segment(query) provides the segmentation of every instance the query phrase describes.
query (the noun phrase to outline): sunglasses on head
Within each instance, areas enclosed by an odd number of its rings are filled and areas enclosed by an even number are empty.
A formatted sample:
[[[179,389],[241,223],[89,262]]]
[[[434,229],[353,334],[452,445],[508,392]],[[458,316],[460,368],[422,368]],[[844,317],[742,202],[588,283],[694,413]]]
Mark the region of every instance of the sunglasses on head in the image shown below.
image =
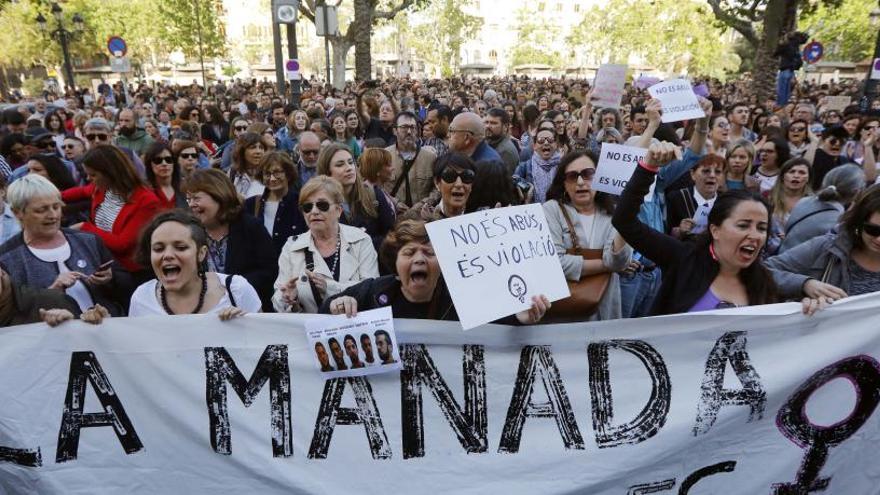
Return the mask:
[[[180,153],[179,156],[180,158],[189,159],[194,159],[198,158],[198,153]]]
[[[173,164],[173,158],[170,156],[157,156],[152,159],[152,163],[157,165],[162,163]]]
[[[594,168],[586,168],[579,171],[570,171],[565,173],[564,177],[565,181],[572,182],[576,182],[579,177],[586,181],[592,180],[595,175],[596,171]]]
[[[871,237],[880,237],[880,225],[872,224],[873,223],[864,222],[861,227],[864,233]]]
[[[314,203],[310,202],[303,203],[301,206],[302,211],[306,214],[310,213],[314,207],[317,207],[318,211],[323,212],[328,212],[332,204],[325,200],[320,200]]]
[[[459,178],[465,184],[472,184],[475,178],[475,172],[472,170],[464,170],[459,172],[451,168],[445,168],[440,177],[442,181],[449,184],[454,184]]]

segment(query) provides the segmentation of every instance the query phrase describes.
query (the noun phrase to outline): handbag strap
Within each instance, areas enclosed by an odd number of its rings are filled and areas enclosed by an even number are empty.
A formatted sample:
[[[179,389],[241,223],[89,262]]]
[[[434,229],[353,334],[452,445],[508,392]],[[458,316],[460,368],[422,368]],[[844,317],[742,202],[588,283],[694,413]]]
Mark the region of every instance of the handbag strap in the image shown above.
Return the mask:
[[[237,307],[236,301],[231,289],[231,286],[234,275],[228,275],[226,278],[225,285],[227,293],[228,298],[232,307]]]
[[[803,221],[817,214],[830,211],[838,211],[834,208],[825,208],[823,209],[814,211],[800,218],[790,225],[787,229],[787,233],[790,233],[794,227]]]
[[[563,203],[559,200],[558,204],[569,229],[572,242],[572,250],[581,250],[578,237],[572,221]]]
[[[411,189],[408,176],[410,171],[417,159],[421,150],[421,146],[418,146],[414,157],[410,160],[404,160],[404,165],[402,168],[402,173],[396,182],[390,194],[395,197],[405,179],[407,187],[405,202],[408,206],[412,207]]]
[[[309,277],[309,285],[316,303],[319,308],[323,303],[323,298],[317,288],[313,281]],[[313,272],[315,267],[313,254],[309,248],[307,247],[305,251],[306,269]]]
[[[832,269],[832,264],[834,259],[833,256],[829,256],[828,262],[826,264],[822,277],[820,281],[823,283],[828,283],[828,279],[830,278],[830,274]]]

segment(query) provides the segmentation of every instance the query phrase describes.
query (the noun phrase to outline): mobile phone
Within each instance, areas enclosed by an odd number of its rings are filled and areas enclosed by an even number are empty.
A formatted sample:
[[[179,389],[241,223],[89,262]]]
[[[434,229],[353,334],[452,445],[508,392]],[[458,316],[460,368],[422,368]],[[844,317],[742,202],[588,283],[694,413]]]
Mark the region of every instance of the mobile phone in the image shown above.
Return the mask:
[[[96,269],[96,273],[98,271],[102,271],[110,267],[116,261],[112,259],[98,266],[99,267]]]

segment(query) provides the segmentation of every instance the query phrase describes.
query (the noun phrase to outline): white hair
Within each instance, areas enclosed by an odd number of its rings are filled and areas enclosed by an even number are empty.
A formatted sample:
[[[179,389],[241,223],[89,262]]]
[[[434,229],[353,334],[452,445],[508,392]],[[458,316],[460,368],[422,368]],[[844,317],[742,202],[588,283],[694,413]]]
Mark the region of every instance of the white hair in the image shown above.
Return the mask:
[[[28,174],[12,182],[8,187],[7,200],[14,211],[23,212],[26,207],[33,198],[51,196],[60,198],[61,194],[57,187],[45,177],[35,174]]]

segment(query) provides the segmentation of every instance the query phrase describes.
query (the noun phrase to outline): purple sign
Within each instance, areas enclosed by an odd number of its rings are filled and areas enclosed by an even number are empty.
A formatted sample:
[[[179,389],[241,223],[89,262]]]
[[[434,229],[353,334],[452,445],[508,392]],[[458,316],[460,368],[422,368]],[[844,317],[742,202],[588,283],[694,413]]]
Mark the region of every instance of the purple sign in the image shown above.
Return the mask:
[[[693,90],[695,94],[701,97],[707,98],[709,95],[709,88],[705,85],[707,84],[700,84],[698,85],[693,87]]]
[[[297,60],[293,59],[286,61],[286,66],[285,66],[287,71],[294,72],[299,71],[300,67],[300,65]]]

